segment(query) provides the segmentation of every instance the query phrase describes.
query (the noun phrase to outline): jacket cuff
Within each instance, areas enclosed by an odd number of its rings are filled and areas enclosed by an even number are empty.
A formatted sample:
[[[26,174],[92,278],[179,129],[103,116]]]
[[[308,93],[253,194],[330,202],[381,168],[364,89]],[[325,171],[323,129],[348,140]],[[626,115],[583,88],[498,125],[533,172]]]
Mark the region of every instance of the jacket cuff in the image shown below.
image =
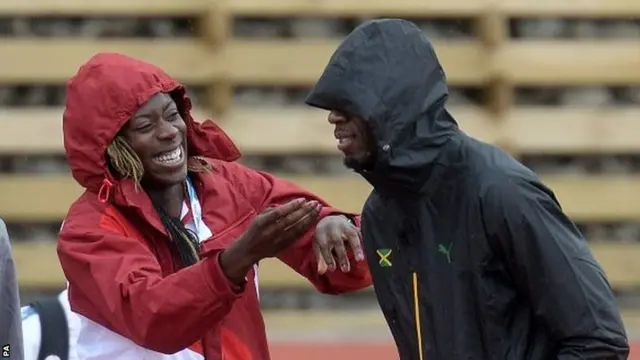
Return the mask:
[[[221,268],[219,259],[220,251],[204,259],[208,263],[204,268],[205,273],[204,275],[207,279],[207,284],[209,284],[209,288],[213,295],[233,300],[241,296],[244,291],[246,282],[246,277],[244,283],[239,286],[231,282]]]
[[[356,214],[344,212],[330,207],[326,207],[322,209],[320,214],[320,218],[323,218],[329,216],[334,216],[341,215],[345,217],[355,226],[359,228],[360,226],[360,218],[361,217]]]

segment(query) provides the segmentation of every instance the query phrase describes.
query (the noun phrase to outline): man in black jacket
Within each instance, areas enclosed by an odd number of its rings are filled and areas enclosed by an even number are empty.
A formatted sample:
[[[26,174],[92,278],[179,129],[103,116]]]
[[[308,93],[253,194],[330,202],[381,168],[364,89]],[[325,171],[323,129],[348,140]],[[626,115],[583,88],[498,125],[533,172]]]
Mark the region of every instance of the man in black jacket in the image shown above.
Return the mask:
[[[345,155],[345,162],[373,185],[374,189],[364,205],[362,223],[363,241],[378,300],[395,340],[402,360],[472,360],[626,359],[629,351],[627,338],[615,300],[603,271],[592,255],[585,240],[571,220],[564,214],[552,191],[543,185],[535,174],[500,149],[474,139],[463,133],[445,107],[448,91],[445,75],[430,42],[416,26],[407,21],[386,19],[367,22],[355,29],[338,48],[306,101],[309,105],[331,111],[329,121],[334,124],[338,147]],[[327,249],[322,250],[329,267],[335,269],[335,260]]]

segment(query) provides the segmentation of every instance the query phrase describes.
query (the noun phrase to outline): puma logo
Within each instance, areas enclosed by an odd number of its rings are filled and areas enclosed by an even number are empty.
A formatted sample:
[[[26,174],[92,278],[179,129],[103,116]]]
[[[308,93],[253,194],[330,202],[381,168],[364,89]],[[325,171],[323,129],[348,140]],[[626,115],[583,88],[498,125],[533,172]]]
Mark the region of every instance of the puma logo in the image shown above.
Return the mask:
[[[445,245],[441,244],[438,245],[438,252],[442,254],[446,257],[448,263],[450,264],[452,263],[451,256],[451,250],[453,243],[451,242],[448,247],[445,247]]]

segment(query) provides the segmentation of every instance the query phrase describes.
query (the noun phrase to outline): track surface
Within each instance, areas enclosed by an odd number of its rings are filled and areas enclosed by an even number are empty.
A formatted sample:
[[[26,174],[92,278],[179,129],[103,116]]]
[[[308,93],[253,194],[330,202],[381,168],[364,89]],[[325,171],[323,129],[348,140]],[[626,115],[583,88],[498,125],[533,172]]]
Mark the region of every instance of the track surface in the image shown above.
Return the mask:
[[[298,342],[290,344],[279,342],[271,345],[271,349],[272,359],[277,360],[351,360],[357,359],[378,360],[398,360],[394,344],[389,343],[341,342],[308,342],[302,343]],[[629,360],[640,360],[640,343],[636,342],[632,347],[632,351]]]

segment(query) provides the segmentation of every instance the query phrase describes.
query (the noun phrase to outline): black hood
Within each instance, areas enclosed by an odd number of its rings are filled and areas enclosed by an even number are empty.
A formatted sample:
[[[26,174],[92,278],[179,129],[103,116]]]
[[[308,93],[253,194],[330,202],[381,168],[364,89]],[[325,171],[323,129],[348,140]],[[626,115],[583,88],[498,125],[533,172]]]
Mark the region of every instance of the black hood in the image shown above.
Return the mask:
[[[358,170],[375,188],[383,188],[391,185],[415,192],[423,190],[438,163],[444,145],[458,130],[457,124],[444,107],[448,94],[446,77],[432,45],[420,29],[411,22],[397,19],[380,19],[365,22],[352,31],[334,53],[320,78],[306,99],[308,105],[328,110],[339,110],[363,118],[370,126],[376,139],[377,149],[375,166],[369,171]]]

